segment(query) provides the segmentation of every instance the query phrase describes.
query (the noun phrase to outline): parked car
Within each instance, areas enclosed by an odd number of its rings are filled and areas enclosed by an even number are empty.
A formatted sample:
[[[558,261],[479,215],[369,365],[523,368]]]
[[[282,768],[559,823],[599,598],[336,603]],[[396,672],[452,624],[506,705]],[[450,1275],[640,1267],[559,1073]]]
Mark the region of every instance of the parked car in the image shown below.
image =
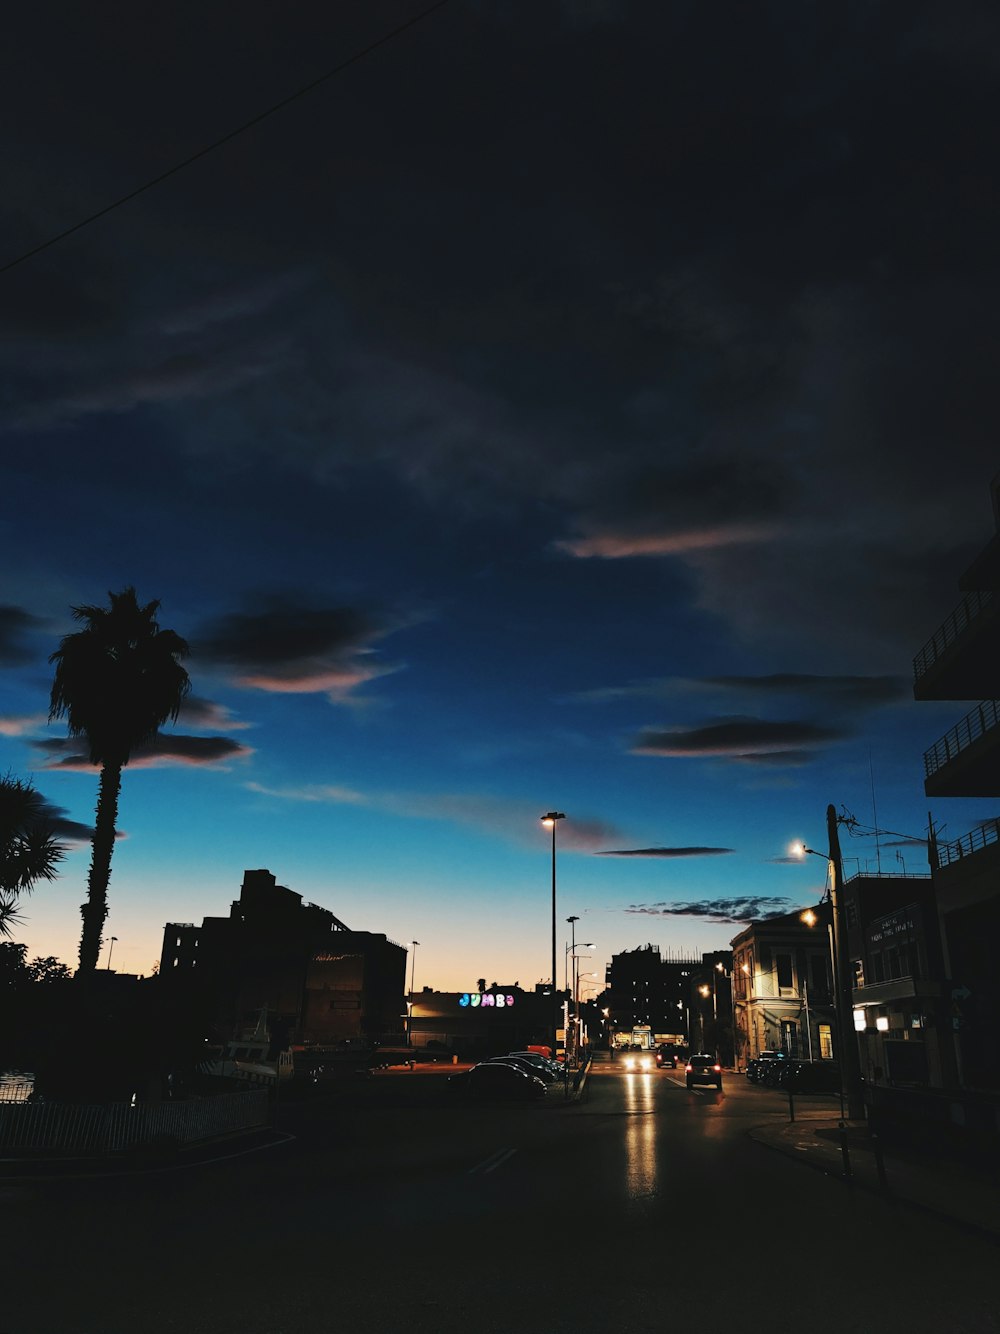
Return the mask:
[[[791,1060],[786,1063],[787,1067],[781,1085],[795,1092],[839,1092],[841,1085],[841,1076],[839,1067],[835,1061],[821,1060],[811,1062],[804,1060]]]
[[[531,1061],[516,1054],[507,1055],[490,1058],[487,1064],[501,1063],[512,1065],[526,1073],[541,1079],[547,1084],[555,1082],[557,1078],[561,1078],[561,1070],[558,1075],[546,1066],[537,1066]]]
[[[529,1049],[508,1053],[508,1055],[521,1058],[530,1061],[541,1070],[550,1072],[557,1078],[562,1078],[564,1071],[563,1065]]]
[[[766,1072],[773,1062],[787,1060],[787,1053],[780,1050],[763,1050],[757,1056],[750,1059],[747,1064],[746,1075],[751,1082],[762,1082]]]
[[[480,1100],[496,1100],[531,1101],[546,1098],[546,1086],[542,1079],[526,1073],[512,1064],[486,1062],[449,1077],[449,1088],[458,1096]]]
[[[696,1084],[711,1084],[721,1091],[722,1085],[722,1072],[721,1065],[715,1057],[709,1054],[701,1053],[690,1056],[685,1067],[686,1086],[689,1090]]]

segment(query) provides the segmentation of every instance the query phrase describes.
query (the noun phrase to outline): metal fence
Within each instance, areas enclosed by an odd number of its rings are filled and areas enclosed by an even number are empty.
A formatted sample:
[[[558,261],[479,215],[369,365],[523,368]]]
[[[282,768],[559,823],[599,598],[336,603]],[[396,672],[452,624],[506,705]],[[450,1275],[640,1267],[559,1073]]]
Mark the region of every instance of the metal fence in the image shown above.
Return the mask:
[[[985,700],[967,714],[962,720],[931,747],[924,755],[925,777],[930,777],[990,730],[1000,725],[1000,709],[996,700]]]
[[[986,590],[967,593],[962,602],[950,615],[915,657],[913,662],[914,680],[918,681],[972,623],[976,618],[993,600],[992,592]]]
[[[91,1154],[110,1154],[156,1141],[168,1140],[182,1145],[263,1126],[269,1122],[269,1096],[266,1089],[254,1089],[215,1097],[153,1103],[86,1105],[39,1102],[0,1103],[0,1149],[21,1152],[50,1151],[60,1153],[73,1151]]]
[[[937,844],[937,864],[939,868],[952,864],[1000,840],[1000,820],[991,820],[974,829],[954,842],[942,842]]]

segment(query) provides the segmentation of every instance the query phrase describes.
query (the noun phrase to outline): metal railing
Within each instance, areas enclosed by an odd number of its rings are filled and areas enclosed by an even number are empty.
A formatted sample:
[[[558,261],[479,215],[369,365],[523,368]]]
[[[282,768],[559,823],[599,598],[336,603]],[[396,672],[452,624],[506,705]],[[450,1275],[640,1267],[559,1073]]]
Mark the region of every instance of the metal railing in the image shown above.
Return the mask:
[[[929,778],[987,732],[1000,724],[1000,706],[996,700],[985,700],[973,709],[953,728],[935,743],[924,755],[925,777]]]
[[[987,846],[1000,841],[1000,819],[995,819],[971,831],[957,840],[937,844],[937,864],[939,868],[952,864],[983,849]]]
[[[83,1152],[89,1154],[109,1154],[164,1138],[187,1144],[266,1125],[270,1116],[268,1091],[259,1089],[208,1098],[153,1103],[86,1105],[41,1102],[0,1104],[0,1149],[19,1151]]]
[[[968,628],[993,599],[992,593],[985,590],[967,593],[960,605],[956,608],[917,654],[913,662],[914,680],[918,681],[944,653]]]

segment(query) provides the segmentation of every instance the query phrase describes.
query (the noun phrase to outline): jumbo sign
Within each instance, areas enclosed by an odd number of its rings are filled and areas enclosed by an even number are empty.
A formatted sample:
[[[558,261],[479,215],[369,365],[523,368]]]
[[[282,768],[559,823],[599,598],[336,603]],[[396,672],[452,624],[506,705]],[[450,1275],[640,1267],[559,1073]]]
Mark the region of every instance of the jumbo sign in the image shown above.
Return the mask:
[[[506,1008],[512,1007],[514,1003],[514,995],[486,992],[478,992],[464,993],[459,996],[459,1006],[464,1007],[483,1007]]]

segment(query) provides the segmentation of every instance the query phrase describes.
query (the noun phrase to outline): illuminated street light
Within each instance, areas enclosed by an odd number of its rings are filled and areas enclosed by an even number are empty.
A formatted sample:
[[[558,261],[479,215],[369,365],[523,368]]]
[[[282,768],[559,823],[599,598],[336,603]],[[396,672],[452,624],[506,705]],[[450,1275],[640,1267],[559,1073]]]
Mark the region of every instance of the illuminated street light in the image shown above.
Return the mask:
[[[559,1005],[557,991],[557,980],[556,961],[557,955],[556,876],[556,829],[558,821],[566,818],[565,813],[552,810],[540,818],[544,826],[551,829],[552,836],[551,849],[551,903],[552,911],[551,952],[552,1004],[552,1058],[555,1059],[557,1051],[557,1035],[559,1024]]]

